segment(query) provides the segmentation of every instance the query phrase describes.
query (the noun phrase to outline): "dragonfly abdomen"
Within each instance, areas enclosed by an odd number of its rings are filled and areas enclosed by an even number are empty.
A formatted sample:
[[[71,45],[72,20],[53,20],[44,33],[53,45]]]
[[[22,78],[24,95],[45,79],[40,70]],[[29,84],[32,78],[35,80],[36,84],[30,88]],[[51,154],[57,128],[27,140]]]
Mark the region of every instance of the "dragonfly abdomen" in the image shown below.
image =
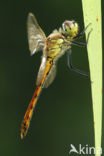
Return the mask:
[[[49,71],[50,71],[53,64],[53,60],[54,59],[51,58],[47,59],[45,71],[42,79],[40,83],[37,87],[35,92],[29,105],[26,112],[23,120],[21,126],[21,139],[23,139],[27,132],[30,124],[30,121],[32,117],[33,112],[37,102],[39,96],[41,92],[46,78],[49,73]]]

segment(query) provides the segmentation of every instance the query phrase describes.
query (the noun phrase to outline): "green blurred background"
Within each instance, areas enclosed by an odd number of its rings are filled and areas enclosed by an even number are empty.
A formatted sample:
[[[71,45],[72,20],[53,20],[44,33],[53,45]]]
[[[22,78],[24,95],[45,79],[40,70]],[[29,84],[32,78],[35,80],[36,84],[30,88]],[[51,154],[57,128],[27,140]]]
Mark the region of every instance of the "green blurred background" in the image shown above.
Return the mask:
[[[94,146],[94,141],[93,118],[91,97],[90,82],[88,78],[72,72],[68,70],[66,55],[65,55],[58,61],[57,70],[57,74],[56,78],[50,87],[46,89],[44,89],[39,99],[32,119],[30,128],[27,135],[24,140],[20,140],[20,129],[22,120],[28,105],[31,99],[36,87],[35,83],[40,63],[40,59],[42,52],[37,53],[31,57],[28,47],[27,37],[26,22],[28,13],[31,12],[35,14],[39,23],[46,34],[49,35],[54,29],[59,28],[64,20],[69,20],[73,19],[78,22],[81,30],[83,29],[83,18],[81,2],[80,0],[50,0],[46,0],[12,1],[14,0],[8,1],[1,1],[0,6],[0,75],[0,156],[20,156],[24,155],[26,156],[30,155],[39,156],[68,156],[70,149],[70,144],[74,144],[77,149],[81,143],[83,147],[84,146]],[[76,47],[78,46],[72,46],[72,61],[75,67],[88,72],[89,70],[87,52],[86,48]],[[84,42],[85,40],[85,36],[82,40]]]

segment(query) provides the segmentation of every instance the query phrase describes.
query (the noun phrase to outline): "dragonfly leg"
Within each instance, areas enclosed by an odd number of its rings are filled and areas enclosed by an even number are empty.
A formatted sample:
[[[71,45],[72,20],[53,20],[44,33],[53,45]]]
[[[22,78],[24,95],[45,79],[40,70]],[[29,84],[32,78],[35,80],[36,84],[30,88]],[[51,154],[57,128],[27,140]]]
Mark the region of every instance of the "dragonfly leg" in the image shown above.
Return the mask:
[[[75,41],[71,41],[72,44],[84,47],[88,44],[87,43],[79,42]]]
[[[80,70],[73,67],[71,63],[71,55],[70,48],[67,54],[68,56],[67,55],[68,66],[70,70],[85,76],[89,77],[89,74],[85,72]]]
[[[92,30],[92,28],[88,34],[86,43],[74,41],[72,39],[71,43],[72,43],[79,46],[83,46],[83,47],[87,46],[89,39],[90,34]],[[86,29],[85,28],[83,32],[82,30],[82,35],[81,33],[74,38],[75,39],[80,37],[78,36],[82,36]],[[88,26],[87,25],[87,27],[88,27]]]
[[[90,24],[91,26],[91,24],[90,22],[83,30],[83,31],[79,33],[75,38],[74,36],[74,39],[78,38],[84,35],[86,31]],[[91,29],[91,31],[92,31],[92,30]]]

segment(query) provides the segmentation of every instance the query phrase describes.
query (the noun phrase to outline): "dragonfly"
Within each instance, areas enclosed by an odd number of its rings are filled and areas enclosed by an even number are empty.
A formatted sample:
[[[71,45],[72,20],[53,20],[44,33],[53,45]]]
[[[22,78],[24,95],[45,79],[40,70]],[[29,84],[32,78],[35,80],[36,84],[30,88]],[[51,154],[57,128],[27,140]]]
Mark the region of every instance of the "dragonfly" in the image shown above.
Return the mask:
[[[36,53],[36,52],[43,51],[41,62],[39,70],[37,77],[36,84],[37,87],[31,101],[30,102],[26,112],[23,119],[21,126],[21,139],[22,139],[26,136],[30,123],[33,113],[35,107],[40,94],[43,88],[47,88],[53,81],[56,75],[56,64],[59,58],[67,52],[67,56],[68,64],[69,69],[83,75],[88,76],[84,71],[81,71],[73,67],[72,63],[71,62],[71,46],[72,44],[80,46],[86,46],[86,45],[88,41],[88,38],[86,43],[84,43],[76,41],[76,40],[84,35],[86,30],[88,26],[81,32],[79,34],[79,27],[78,23],[73,20],[69,21],[69,20],[64,21],[61,27],[57,30],[55,29],[47,38],[44,32],[39,25],[37,21],[35,16],[31,13],[28,14],[27,23],[28,39],[30,54],[32,55]]]

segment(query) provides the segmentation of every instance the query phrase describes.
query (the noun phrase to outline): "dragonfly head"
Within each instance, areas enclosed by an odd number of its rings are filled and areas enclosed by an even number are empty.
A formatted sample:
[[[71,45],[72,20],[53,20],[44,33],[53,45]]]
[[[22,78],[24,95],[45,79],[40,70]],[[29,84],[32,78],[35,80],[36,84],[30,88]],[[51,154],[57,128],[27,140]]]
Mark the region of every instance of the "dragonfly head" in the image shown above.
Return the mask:
[[[62,28],[65,34],[69,36],[70,37],[75,38],[73,37],[77,36],[78,32],[78,25],[75,21],[71,20],[73,21],[66,21],[62,24]]]

